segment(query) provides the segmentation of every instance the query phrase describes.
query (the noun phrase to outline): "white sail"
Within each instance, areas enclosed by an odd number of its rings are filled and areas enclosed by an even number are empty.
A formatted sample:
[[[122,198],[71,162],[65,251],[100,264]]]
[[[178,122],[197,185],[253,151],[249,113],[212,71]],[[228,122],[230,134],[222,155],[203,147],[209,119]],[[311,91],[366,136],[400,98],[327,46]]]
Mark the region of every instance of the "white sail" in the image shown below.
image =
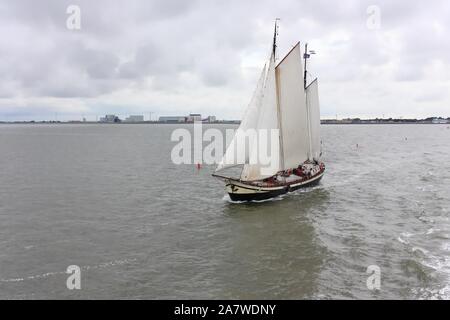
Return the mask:
[[[321,151],[320,132],[320,110],[319,103],[318,86],[318,82],[316,78],[306,89],[306,98],[307,104],[310,123],[311,143],[312,160],[319,160]]]
[[[267,133],[267,139],[263,139],[258,139],[258,143],[251,144],[250,158],[250,162],[244,166],[241,176],[241,180],[248,181],[263,179],[272,176],[277,173],[280,169],[279,139],[271,139],[271,135],[272,129],[278,130],[277,98],[275,72],[275,64],[274,55],[272,55],[270,61],[264,86],[261,104],[258,115],[257,123],[255,127],[260,138],[262,130]],[[261,153],[269,154],[271,159],[271,164],[256,162],[251,160],[261,160]],[[261,148],[261,144],[265,144],[268,152]]]
[[[264,84],[266,76],[266,66],[264,66],[252,98],[249,104],[245,110],[239,127],[236,132],[245,132],[250,129],[255,129],[257,124],[259,111],[263,95]],[[239,135],[236,133],[233,139],[227,147],[226,151],[221,161],[216,168],[216,172],[227,168],[248,163],[249,155],[249,147],[246,148],[246,143],[238,143],[237,138]],[[254,143],[253,139],[250,135],[248,142],[248,146],[250,146]]]
[[[299,42],[286,56],[279,64],[276,69],[278,92],[282,137],[282,152],[283,158],[282,165],[282,169],[287,169],[294,168],[308,159],[310,147],[310,140],[308,124],[308,115],[306,105],[306,99],[304,90],[303,75],[303,69],[301,63],[301,56]]]

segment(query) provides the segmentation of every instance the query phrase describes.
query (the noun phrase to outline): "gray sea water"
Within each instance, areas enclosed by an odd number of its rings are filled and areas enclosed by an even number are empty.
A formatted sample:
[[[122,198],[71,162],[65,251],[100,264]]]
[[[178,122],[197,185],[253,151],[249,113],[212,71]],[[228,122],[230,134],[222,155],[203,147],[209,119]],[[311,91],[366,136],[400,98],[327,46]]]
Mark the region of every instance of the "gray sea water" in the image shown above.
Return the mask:
[[[189,165],[175,166],[169,159],[174,143],[169,140],[175,125],[0,125],[0,298],[5,299],[165,299],[270,299],[398,299],[450,299],[450,129],[445,125],[322,125],[326,174],[319,186],[307,189],[264,203],[236,204],[227,200],[222,183],[211,177],[213,166],[204,166],[200,171]],[[81,290],[68,290],[66,269],[70,264],[81,267]],[[366,285],[369,265],[379,266],[381,281],[379,290],[370,290]]]

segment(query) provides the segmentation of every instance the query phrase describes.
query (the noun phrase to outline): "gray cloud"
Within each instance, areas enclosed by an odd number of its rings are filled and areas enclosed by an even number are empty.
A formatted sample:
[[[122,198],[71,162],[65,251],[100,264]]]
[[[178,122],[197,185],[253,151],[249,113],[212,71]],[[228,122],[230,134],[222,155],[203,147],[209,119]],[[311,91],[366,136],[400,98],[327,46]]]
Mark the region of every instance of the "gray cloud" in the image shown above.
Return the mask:
[[[412,3],[408,1],[336,1],[288,0],[283,2],[267,0],[257,1],[147,1],[69,1],[63,0],[21,1],[5,0],[0,5],[0,115],[31,114],[55,112],[75,114],[86,112],[99,113],[110,108],[124,113],[150,109],[167,114],[183,113],[197,111],[222,117],[238,118],[249,99],[257,76],[269,52],[274,18],[281,17],[279,52],[286,52],[297,40],[306,41],[319,53],[311,61],[311,73],[320,77],[322,116],[346,115],[365,116],[384,114],[422,116],[443,112],[450,102],[448,91],[450,64],[450,43],[445,39],[450,30],[450,6],[445,0],[428,3]],[[71,3],[81,7],[81,30],[73,31],[66,29],[66,9]],[[366,25],[368,5],[378,5],[381,11],[380,30],[369,30]]]

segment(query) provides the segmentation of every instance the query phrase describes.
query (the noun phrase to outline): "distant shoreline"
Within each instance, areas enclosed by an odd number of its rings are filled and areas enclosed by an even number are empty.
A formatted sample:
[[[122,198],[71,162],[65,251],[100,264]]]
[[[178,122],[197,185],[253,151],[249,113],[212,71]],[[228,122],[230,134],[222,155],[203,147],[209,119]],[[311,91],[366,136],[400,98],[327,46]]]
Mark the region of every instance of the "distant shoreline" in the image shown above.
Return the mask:
[[[427,119],[425,120],[403,120],[399,119],[387,120],[365,120],[346,119],[342,120],[321,120],[321,125],[378,125],[419,124],[439,124],[450,125],[450,120],[442,119],[435,121]],[[135,125],[153,125],[157,124],[170,125],[191,125],[195,123],[191,122],[167,122],[153,121],[131,122],[110,122],[88,121],[0,121],[0,124],[9,125],[17,124],[32,125],[57,124],[73,124],[92,125],[96,124],[105,125],[126,125],[130,124]],[[204,122],[201,123],[207,125],[209,124],[226,125],[239,125],[241,121],[233,120],[228,121]]]
[[[134,123],[131,122],[127,123],[111,123],[89,122],[0,122],[0,125],[64,125],[69,125],[73,124],[82,125],[193,125],[193,123],[176,123],[154,122],[148,123],[144,122]],[[420,124],[427,125],[425,124],[436,125],[450,125],[450,123],[442,123],[422,122],[406,123],[408,122],[398,123],[383,122],[375,123],[349,123],[335,122],[337,123],[322,122],[321,125],[409,125]],[[239,122],[231,122],[227,123],[223,122],[219,122],[215,123],[201,123],[204,125],[239,125]]]

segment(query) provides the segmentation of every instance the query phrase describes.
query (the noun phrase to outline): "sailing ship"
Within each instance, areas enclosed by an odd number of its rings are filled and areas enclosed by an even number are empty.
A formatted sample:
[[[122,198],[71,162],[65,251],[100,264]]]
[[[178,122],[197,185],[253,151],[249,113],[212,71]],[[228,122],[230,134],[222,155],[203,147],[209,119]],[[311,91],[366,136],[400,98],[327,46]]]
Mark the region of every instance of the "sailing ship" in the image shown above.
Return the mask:
[[[324,174],[325,166],[321,160],[320,119],[318,88],[318,82],[317,78],[307,84],[307,78],[306,61],[316,52],[307,50],[307,43],[302,57],[299,41],[277,64],[276,58],[278,26],[276,20],[272,48],[269,61],[264,67],[250,103],[245,111],[239,127],[233,139],[227,148],[213,175],[224,181],[226,190],[233,201],[246,201],[270,199],[296,190],[300,188],[314,185],[318,183]],[[257,132],[264,130],[275,130],[277,137],[270,142],[270,146],[265,148],[272,151],[271,156],[277,160],[276,164],[268,166],[260,160],[256,153],[261,145],[256,136],[249,135],[244,143],[237,141],[243,137],[238,133],[253,129]],[[222,172],[228,168],[241,166],[241,172],[239,177],[226,176]]]

